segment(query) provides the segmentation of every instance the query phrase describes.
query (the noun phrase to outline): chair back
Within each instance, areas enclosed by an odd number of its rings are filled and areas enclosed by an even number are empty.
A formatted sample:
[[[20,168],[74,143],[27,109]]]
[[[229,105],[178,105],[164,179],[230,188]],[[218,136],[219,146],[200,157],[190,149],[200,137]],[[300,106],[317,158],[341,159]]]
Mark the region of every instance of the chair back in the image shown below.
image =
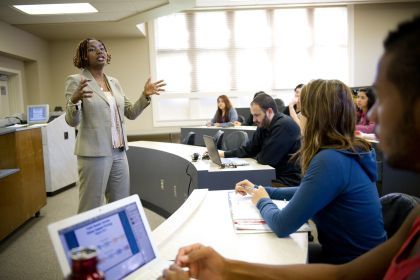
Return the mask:
[[[190,145],[194,145],[195,141],[195,134],[196,136],[195,132],[191,131],[182,139],[181,143],[184,144]]]
[[[244,116],[240,115],[238,115],[238,121],[242,124],[246,123],[244,122],[246,121]]]
[[[390,193],[380,198],[381,203],[382,207],[382,211],[384,222],[384,226],[388,236],[388,238],[392,237],[402,224],[409,213],[414,208],[420,203],[420,199],[417,197],[402,193]]]
[[[223,150],[233,150],[238,148],[244,145],[248,142],[248,135],[246,132],[242,131],[235,131],[225,136],[223,142]]]
[[[221,150],[222,148],[223,138],[224,132],[222,130],[218,130],[213,137],[215,144],[217,148],[217,149]]]

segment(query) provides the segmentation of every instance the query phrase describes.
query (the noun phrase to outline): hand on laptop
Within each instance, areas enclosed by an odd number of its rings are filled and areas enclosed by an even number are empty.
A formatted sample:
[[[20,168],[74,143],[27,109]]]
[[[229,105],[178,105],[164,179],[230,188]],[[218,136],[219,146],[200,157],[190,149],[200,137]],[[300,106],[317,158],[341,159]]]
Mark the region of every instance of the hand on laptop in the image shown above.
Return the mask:
[[[158,279],[169,279],[176,280],[189,279],[189,277],[196,279],[220,279],[224,278],[223,272],[226,265],[226,259],[224,258],[213,249],[204,245],[196,243],[179,249],[175,263],[163,271],[163,275]],[[180,267],[188,267],[189,271],[187,272]]]
[[[223,158],[224,158],[224,151],[218,151],[220,157]]]

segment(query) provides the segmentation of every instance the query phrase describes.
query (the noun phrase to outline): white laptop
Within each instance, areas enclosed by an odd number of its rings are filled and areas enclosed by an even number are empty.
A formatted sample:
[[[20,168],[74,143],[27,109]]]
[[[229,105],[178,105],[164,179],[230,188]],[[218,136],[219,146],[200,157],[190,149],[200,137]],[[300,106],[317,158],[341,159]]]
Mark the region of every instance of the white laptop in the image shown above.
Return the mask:
[[[127,277],[127,279],[155,279],[162,274],[162,270],[170,265],[169,261],[159,259],[157,249],[152,239],[150,227],[138,195],[128,197],[54,223],[47,227],[62,271],[65,279],[71,274],[71,249],[80,246],[93,246],[97,248],[99,262],[98,267],[104,274],[106,279],[121,279]]]
[[[248,165],[250,164],[246,161],[242,159],[238,158],[221,158],[216,147],[213,137],[207,135],[203,135],[203,139],[208,152],[210,158],[212,162],[220,166],[243,166]]]

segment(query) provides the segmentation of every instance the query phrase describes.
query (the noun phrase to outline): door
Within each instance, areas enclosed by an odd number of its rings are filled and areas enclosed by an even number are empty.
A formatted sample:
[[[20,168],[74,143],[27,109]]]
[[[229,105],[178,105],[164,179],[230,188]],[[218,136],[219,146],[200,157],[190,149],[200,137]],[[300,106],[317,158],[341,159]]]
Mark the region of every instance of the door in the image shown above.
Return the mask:
[[[7,81],[0,80],[0,118],[4,118],[10,116],[9,98],[7,85]]]

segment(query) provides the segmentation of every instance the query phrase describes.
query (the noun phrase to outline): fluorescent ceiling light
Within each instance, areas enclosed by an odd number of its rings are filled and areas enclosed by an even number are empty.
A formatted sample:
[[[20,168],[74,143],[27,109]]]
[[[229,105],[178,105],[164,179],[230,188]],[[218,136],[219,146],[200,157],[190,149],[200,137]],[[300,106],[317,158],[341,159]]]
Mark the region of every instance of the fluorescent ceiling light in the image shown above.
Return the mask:
[[[91,4],[87,3],[67,3],[65,4],[48,4],[26,5],[12,5],[17,9],[25,13],[33,15],[41,15],[62,14],[75,14],[90,13],[94,13],[98,12]]]

